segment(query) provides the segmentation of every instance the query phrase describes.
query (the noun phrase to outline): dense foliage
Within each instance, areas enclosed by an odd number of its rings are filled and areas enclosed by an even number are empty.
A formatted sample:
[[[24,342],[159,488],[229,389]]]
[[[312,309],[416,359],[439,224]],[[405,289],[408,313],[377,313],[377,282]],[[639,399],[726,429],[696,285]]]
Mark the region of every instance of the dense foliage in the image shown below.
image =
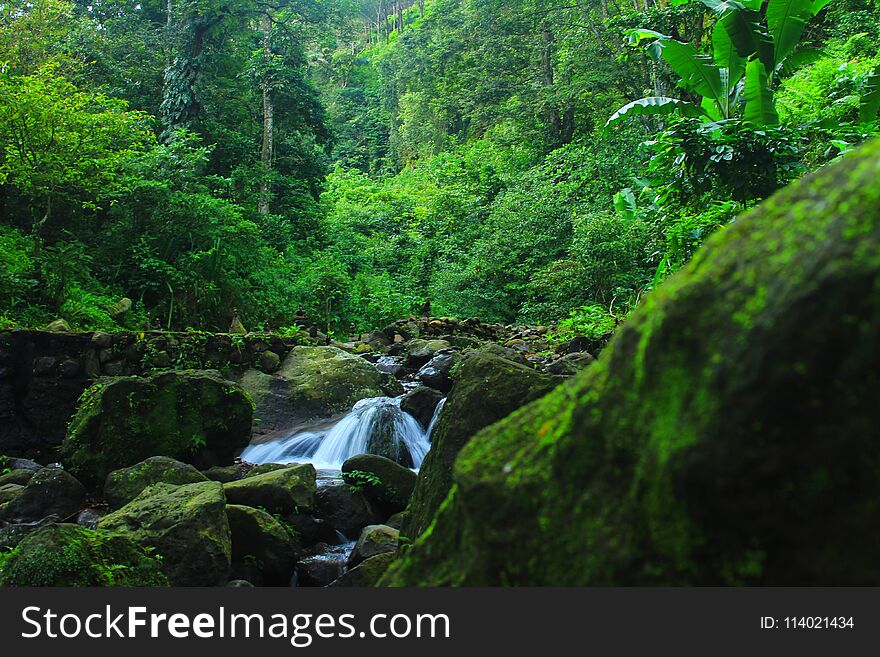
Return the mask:
[[[620,4],[603,0],[290,0],[277,3],[200,0],[185,3],[60,0],[10,0],[0,10],[0,325],[42,326],[59,317],[75,328],[193,327],[224,330],[236,314],[248,328],[284,329],[301,306],[311,320],[339,334],[373,328],[418,310],[429,297],[435,313],[497,321],[566,322],[583,333],[612,326],[658,281],[689,259],[708,235],[795,178],[825,164],[880,130],[880,10],[874,0],[640,1]]]

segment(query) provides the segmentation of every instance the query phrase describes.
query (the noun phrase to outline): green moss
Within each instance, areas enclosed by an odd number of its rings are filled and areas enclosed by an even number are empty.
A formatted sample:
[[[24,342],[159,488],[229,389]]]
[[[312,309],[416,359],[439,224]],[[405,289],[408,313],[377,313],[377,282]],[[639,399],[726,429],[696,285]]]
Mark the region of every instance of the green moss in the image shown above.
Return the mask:
[[[119,469],[155,455],[187,460],[203,448],[209,448],[219,459],[230,461],[235,451],[249,441],[253,410],[252,403],[241,388],[210,371],[188,372],[161,372],[148,378],[130,377],[103,380],[85,392],[61,449],[67,467],[88,485],[98,487],[111,470]]]
[[[168,581],[160,570],[160,560],[125,538],[111,533],[86,529],[78,526],[61,524],[44,527],[28,535],[14,550],[0,557],[0,586],[50,586],[73,587],[98,586],[168,586]]]
[[[454,486],[437,512],[382,581],[389,584],[673,585],[710,584],[867,584],[880,582],[880,546],[875,529],[880,521],[880,461],[875,430],[880,424],[880,348],[880,142],[874,142],[843,162],[788,188],[711,239],[688,266],[651,294],[622,328],[597,364],[542,399],[478,434],[461,451],[454,464]]]

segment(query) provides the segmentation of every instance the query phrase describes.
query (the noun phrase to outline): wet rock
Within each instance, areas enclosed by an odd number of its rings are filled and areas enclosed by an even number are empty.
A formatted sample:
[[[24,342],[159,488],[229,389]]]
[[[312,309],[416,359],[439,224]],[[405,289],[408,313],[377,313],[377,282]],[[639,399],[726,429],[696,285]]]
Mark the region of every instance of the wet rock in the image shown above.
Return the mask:
[[[144,547],[154,548],[163,558],[160,566],[173,586],[219,586],[227,581],[231,563],[231,534],[226,512],[226,502],[221,484],[207,481],[179,486],[161,483],[150,486],[129,504],[103,518],[98,525],[99,529],[124,535]]]
[[[259,565],[264,584],[270,586],[288,586],[296,565],[298,545],[291,533],[277,520],[266,512],[250,507],[231,504],[226,507],[232,542],[232,561],[238,563],[251,559]]]
[[[2,512],[2,519],[15,522],[37,521],[50,515],[56,515],[62,519],[73,516],[84,506],[86,499],[86,489],[76,478],[60,468],[48,467],[36,472],[18,496],[5,506]]]
[[[436,355],[425,365],[418,371],[417,377],[424,385],[437,390],[443,393],[448,393],[452,386],[452,378],[451,374],[455,365],[461,361],[461,356],[455,352],[448,352]]]
[[[437,406],[444,396],[440,391],[427,387],[420,387],[406,394],[401,401],[401,409],[411,415],[419,422],[423,429],[427,429],[435,412]]]
[[[385,525],[373,525],[364,528],[348,560],[348,566],[351,568],[355,567],[365,560],[380,554],[395,552],[398,547],[399,531]]]
[[[111,508],[115,509],[123,506],[135,498],[147,487],[156,483],[164,483],[178,485],[207,481],[206,477],[192,466],[167,457],[152,457],[135,465],[114,471],[109,474],[104,486],[104,498]]]
[[[249,399],[241,388],[212,371],[180,371],[159,373],[148,378],[131,377],[101,381],[84,394],[84,400],[72,422],[62,448],[65,465],[86,483],[96,488],[101,485],[111,471],[129,466],[156,455],[166,456],[187,462],[222,461],[231,462],[236,451],[249,443],[253,410]]]
[[[451,345],[447,342],[443,340],[434,340],[412,339],[407,343],[407,364],[411,367],[416,368],[420,368],[431,360],[437,352],[445,349],[449,349]]]
[[[323,486],[319,489],[316,495],[316,515],[330,523],[334,529],[353,540],[357,537],[365,526],[378,523],[384,519],[379,511],[374,508],[362,494],[352,492],[346,483],[340,482],[338,484]]]
[[[391,564],[394,560],[394,554],[389,552],[376,555],[367,559],[354,568],[348,571],[329,585],[332,587],[373,587],[377,585]]]
[[[547,366],[547,371],[553,375],[572,376],[585,369],[595,362],[595,358],[590,354],[586,352],[576,353],[566,355]]]
[[[235,504],[266,509],[269,513],[294,514],[313,508],[316,489],[316,471],[310,463],[303,465],[295,465],[229,483],[223,485],[223,489],[230,504]]]
[[[349,486],[360,489],[368,500],[388,515],[400,512],[405,509],[415,487],[417,478],[415,472],[383,457],[371,454],[364,454],[352,457],[345,461],[341,468],[343,479]]]

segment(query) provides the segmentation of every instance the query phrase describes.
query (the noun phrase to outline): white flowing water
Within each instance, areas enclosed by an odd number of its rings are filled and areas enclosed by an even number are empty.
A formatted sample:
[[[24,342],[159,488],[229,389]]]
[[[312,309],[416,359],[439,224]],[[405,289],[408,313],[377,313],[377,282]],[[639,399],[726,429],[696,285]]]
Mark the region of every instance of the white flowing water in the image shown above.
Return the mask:
[[[338,470],[347,459],[355,455],[374,452],[381,447],[383,451],[395,450],[405,464],[418,470],[430,446],[428,436],[416,419],[400,408],[401,398],[380,397],[361,400],[354,407],[352,411],[329,429],[324,428],[314,431],[301,431],[289,437],[267,443],[250,445],[240,454],[243,460],[253,463],[311,463],[318,469]]]
[[[426,431],[426,439],[430,442],[435,428],[440,416],[440,413],[444,406],[446,402],[447,398],[445,397],[440,400],[433,414],[432,418]]]

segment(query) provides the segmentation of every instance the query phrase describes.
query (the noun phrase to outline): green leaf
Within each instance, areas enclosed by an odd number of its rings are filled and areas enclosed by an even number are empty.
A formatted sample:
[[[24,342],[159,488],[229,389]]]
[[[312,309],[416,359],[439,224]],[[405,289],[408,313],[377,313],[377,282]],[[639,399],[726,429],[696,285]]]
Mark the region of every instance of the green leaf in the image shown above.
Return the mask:
[[[660,56],[664,59],[673,71],[681,77],[681,84],[686,88],[712,100],[723,114],[727,103],[727,96],[722,84],[719,67],[714,64],[709,56],[701,54],[691,45],[671,39],[661,39],[652,44],[649,48],[655,57]]]
[[[868,79],[865,92],[860,99],[860,123],[869,123],[876,119],[880,110],[880,70],[875,69]]]
[[[745,70],[746,60],[740,56],[723,24],[717,22],[712,34],[713,57],[716,65],[727,71],[726,82],[723,75],[722,79],[725,95],[728,99],[725,104],[729,108],[729,98],[735,85],[741,80]],[[729,116],[729,110],[723,113]]]
[[[769,87],[767,70],[761,61],[753,60],[747,64],[745,83],[745,95],[746,101],[744,119],[748,122],[758,125],[776,125],[780,122],[776,110],[772,92]]]
[[[692,103],[678,99],[666,97],[647,97],[632,102],[626,105],[613,114],[606,124],[606,128],[612,125],[627,116],[650,115],[669,115],[679,111],[683,116],[694,117],[704,116],[704,111]]]
[[[777,66],[777,73],[784,75],[791,75],[799,69],[816,62],[823,58],[826,54],[823,50],[816,48],[804,47],[790,54],[782,63]]]
[[[757,56],[764,64],[766,69],[772,71],[776,67],[774,45],[770,36],[762,24],[762,16],[760,12],[751,10],[738,3],[732,2],[726,2],[719,5],[724,7],[720,16],[719,21],[727,31],[739,55],[744,58],[749,59],[753,56]]]
[[[812,3],[812,10],[813,16],[817,14],[829,4],[832,0],[814,0]]]
[[[811,0],[769,0],[766,12],[767,23],[775,49],[775,63],[779,64],[794,51],[802,36],[808,21],[813,15],[813,6]]]

